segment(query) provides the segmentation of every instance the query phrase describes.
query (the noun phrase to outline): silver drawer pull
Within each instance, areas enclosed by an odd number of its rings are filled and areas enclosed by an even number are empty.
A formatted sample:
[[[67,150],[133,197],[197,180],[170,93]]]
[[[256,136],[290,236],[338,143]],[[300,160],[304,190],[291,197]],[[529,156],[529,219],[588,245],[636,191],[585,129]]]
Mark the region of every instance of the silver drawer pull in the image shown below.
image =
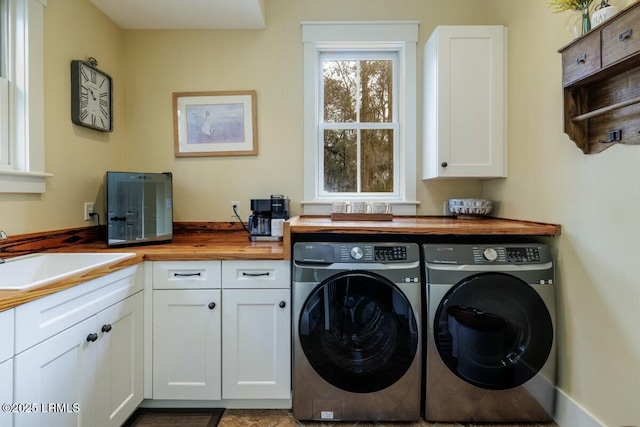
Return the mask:
[[[576,62],[577,64],[581,63],[585,63],[586,61],[586,53],[584,53],[582,54],[576,58]]]
[[[633,33],[633,29],[629,29],[619,35],[619,41],[621,42],[629,38]]]
[[[269,276],[270,274],[269,272],[259,273],[252,273],[242,272],[243,276],[256,277]]]
[[[201,276],[201,272],[197,272],[199,273],[174,273],[174,277],[188,277]]]

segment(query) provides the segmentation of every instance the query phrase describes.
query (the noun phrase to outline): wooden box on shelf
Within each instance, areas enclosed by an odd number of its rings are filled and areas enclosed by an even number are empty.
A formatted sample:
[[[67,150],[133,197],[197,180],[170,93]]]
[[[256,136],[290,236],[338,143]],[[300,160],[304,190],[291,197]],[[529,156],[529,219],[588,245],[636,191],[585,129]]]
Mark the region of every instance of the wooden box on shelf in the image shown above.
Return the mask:
[[[393,213],[331,213],[331,220],[334,221],[393,221]]]
[[[559,50],[562,55],[564,102],[564,131],[585,154],[599,152],[617,143],[640,145],[640,2],[636,2],[591,31]]]

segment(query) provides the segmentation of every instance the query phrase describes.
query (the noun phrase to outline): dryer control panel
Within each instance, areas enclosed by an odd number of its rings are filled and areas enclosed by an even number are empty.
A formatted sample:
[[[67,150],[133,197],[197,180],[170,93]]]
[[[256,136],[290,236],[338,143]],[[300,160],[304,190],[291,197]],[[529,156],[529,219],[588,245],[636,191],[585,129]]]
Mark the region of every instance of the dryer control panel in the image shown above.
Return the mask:
[[[540,262],[540,251],[539,247],[510,247],[499,246],[495,247],[473,247],[474,264],[481,264],[485,262],[497,262],[517,263]]]
[[[548,246],[541,244],[516,244],[494,245],[425,245],[425,260],[430,263],[439,264],[470,265],[484,265],[495,264],[499,265],[518,264],[541,264],[551,262],[551,257]]]

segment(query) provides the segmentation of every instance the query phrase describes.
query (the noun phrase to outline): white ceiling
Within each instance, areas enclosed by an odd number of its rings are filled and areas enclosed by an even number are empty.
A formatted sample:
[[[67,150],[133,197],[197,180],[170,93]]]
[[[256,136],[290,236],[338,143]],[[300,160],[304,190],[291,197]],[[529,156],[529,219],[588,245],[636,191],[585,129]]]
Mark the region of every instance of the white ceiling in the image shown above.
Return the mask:
[[[258,29],[266,27],[264,12],[264,0],[91,0],[91,2],[123,29]]]

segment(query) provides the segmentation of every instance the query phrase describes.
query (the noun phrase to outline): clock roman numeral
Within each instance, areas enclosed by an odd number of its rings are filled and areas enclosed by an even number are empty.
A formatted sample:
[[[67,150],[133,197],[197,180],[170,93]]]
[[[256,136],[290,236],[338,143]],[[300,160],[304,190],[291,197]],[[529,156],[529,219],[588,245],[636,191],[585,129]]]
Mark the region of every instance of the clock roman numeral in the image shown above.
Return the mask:
[[[99,97],[101,98],[105,98],[109,95],[108,94],[107,92],[104,92],[100,93]]]
[[[102,114],[106,118],[108,118],[108,113],[106,109],[102,106],[100,106],[100,110]]]
[[[96,116],[92,114],[91,117],[91,122],[93,126],[96,126]]]
[[[81,120],[83,120],[83,121],[87,118],[88,114],[88,111],[87,110],[83,110],[80,115]]]
[[[95,84],[97,84],[97,74],[95,70],[91,70],[91,82]]]
[[[81,68],[81,74],[83,78],[84,82],[85,81],[89,80],[89,78],[86,73],[86,70],[83,68]]]
[[[108,103],[106,99],[102,99],[102,97],[99,101],[99,102],[101,106],[106,106],[104,107],[108,106]]]

